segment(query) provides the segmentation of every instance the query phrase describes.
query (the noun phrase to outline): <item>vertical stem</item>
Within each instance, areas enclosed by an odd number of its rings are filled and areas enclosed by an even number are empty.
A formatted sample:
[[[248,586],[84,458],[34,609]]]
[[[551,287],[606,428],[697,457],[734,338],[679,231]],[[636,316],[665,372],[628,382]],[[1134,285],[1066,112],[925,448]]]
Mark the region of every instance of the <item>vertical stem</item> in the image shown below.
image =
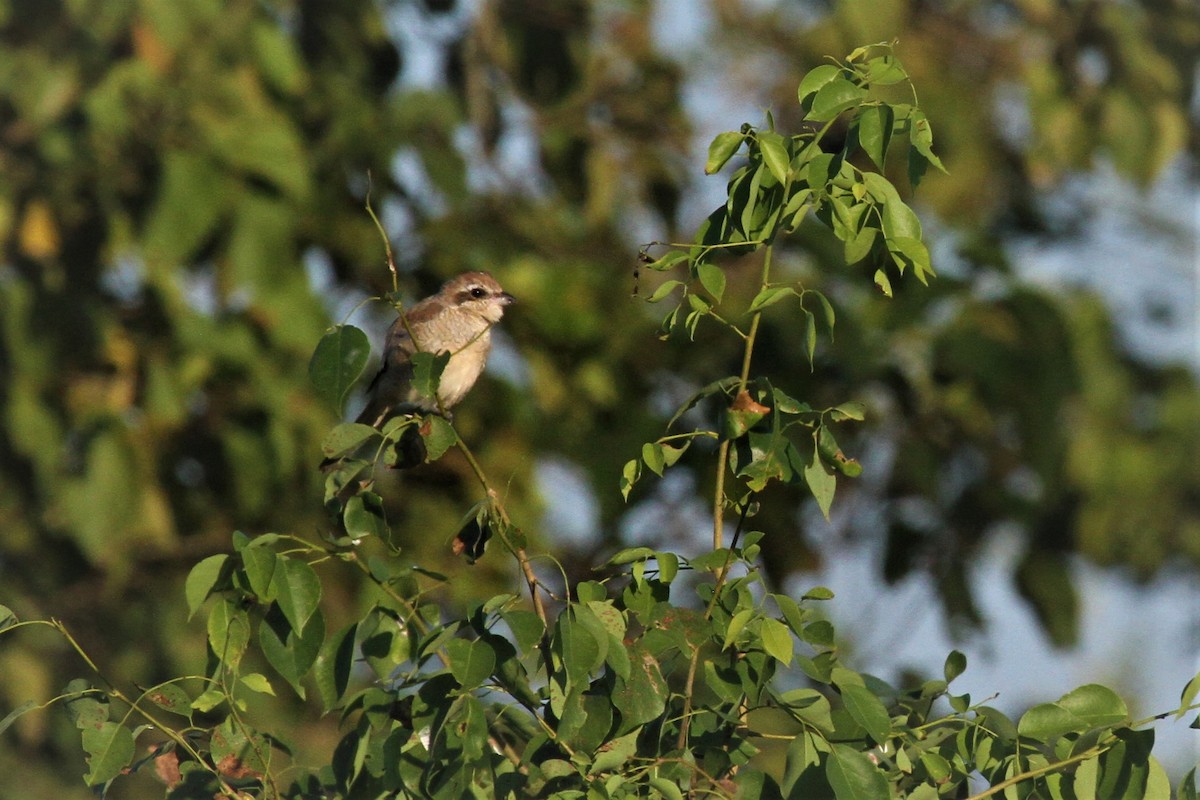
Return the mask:
[[[723,546],[723,529],[724,491],[730,441],[724,438],[719,445],[717,471],[714,494],[713,519],[713,547],[715,551]],[[762,310],[754,311],[748,332],[745,338],[741,370],[735,396],[747,388],[754,347],[761,320]],[[768,287],[773,250],[773,245],[766,245],[760,281],[760,291]]]

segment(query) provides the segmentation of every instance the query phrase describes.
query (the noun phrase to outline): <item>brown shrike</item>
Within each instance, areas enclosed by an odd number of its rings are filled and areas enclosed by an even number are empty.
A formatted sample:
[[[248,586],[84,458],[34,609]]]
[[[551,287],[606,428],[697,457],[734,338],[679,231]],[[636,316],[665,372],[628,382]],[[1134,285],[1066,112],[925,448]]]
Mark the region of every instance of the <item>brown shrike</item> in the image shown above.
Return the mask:
[[[501,320],[506,306],[515,301],[488,272],[466,272],[445,283],[438,292],[404,311],[391,326],[385,339],[381,368],[367,389],[368,403],[355,421],[379,428],[389,417],[408,412],[447,412],[464,398],[482,373],[491,348],[491,327]],[[417,352],[449,353],[450,357],[440,378],[436,400],[421,395],[412,384],[413,374],[412,355]]]

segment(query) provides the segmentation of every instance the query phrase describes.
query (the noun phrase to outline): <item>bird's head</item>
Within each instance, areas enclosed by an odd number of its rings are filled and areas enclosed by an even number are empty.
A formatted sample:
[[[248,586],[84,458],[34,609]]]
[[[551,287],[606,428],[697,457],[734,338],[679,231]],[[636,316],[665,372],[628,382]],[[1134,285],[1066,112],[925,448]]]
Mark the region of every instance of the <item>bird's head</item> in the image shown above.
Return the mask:
[[[480,316],[492,324],[499,322],[503,315],[505,307],[515,301],[514,297],[503,290],[499,283],[489,273],[478,271],[462,274],[446,283],[440,292],[449,306]]]

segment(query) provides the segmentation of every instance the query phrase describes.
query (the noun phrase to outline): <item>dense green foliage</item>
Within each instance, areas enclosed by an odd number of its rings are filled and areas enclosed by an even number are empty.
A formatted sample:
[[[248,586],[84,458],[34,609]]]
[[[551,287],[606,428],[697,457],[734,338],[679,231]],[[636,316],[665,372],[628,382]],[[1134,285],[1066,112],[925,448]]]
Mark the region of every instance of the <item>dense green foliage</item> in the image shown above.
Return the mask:
[[[845,258],[905,254],[912,236],[838,238],[836,204],[774,248],[775,282],[803,286],[804,297],[765,296],[755,359],[773,379],[750,399],[804,398],[790,422],[797,450],[756,475],[753,459],[733,463],[734,478],[772,481],[755,516],[764,582],[776,592],[787,575],[822,557],[795,523],[795,508],[813,494],[801,476],[855,468],[805,449],[834,435],[846,453],[862,453],[883,436],[899,454],[879,486],[885,527],[849,533],[888,538],[885,580],[928,569],[953,620],[979,623],[966,566],[997,523],[1015,523],[1028,544],[1015,578],[1058,643],[1076,636],[1068,564],[1074,553],[1148,577],[1167,565],[1200,563],[1200,421],[1194,380],[1185,370],[1138,363],[1120,349],[1109,316],[1088,297],[1053,297],[1014,280],[1003,244],[1014,234],[1060,235],[1066,223],[1041,201],[1063,176],[1103,160],[1142,184],[1200,141],[1186,104],[1194,89],[1200,28],[1189,0],[1124,3],[972,2],[948,5],[891,0],[823,4],[802,19],[758,4],[712,2],[705,50],[668,54],[655,43],[651,7],[617,2],[486,3],[467,26],[455,4],[291,1],[0,0],[0,524],[0,600],[24,619],[58,617],[108,675],[145,686],[197,670],[204,638],[184,625],[179,585],[193,564],[226,552],[233,528],[334,537],[314,465],[336,410],[307,384],[312,345],[362,297],[394,289],[377,232],[363,209],[368,184],[395,244],[405,297],[418,296],[462,269],[490,268],[522,302],[504,327],[521,365],[479,387],[456,417],[457,432],[477,449],[534,552],[553,549],[574,587],[615,550],[627,508],[616,487],[643,467],[690,473],[698,497],[712,498],[715,478],[705,449],[659,439],[674,403],[740,369],[741,343],[703,310],[718,279],[697,267],[673,334],[659,347],[646,346],[658,320],[627,296],[660,288],[645,264],[635,284],[637,229],[671,240],[696,175],[683,93],[706,66],[724,85],[777,109],[778,131],[808,132],[795,100],[798,77],[861,42],[896,39],[951,174],[926,174],[920,198],[954,232],[955,264],[927,289],[896,283],[890,301],[871,284],[878,265],[844,268]],[[449,575],[465,569],[446,546],[476,495],[470,462],[457,449],[403,482],[390,475],[347,526],[385,516],[406,561]],[[69,719],[26,714],[3,734],[0,775],[21,773],[32,796],[77,787],[78,737]],[[0,709],[50,700],[80,668],[61,637],[4,636]],[[542,523],[538,467],[566,463],[593,491],[599,515],[586,541],[564,542]],[[375,602],[353,569],[323,574],[322,622],[331,638]],[[396,83],[417,50],[404,29],[419,20],[455,31],[432,86]],[[509,563],[489,556],[437,594],[444,607],[457,610],[512,584]],[[725,302],[747,309],[761,293],[761,257],[751,254],[721,264]],[[298,752],[322,752],[338,733],[318,725],[294,728]],[[830,410],[852,397],[865,399],[863,424],[829,427]],[[313,709],[279,702],[263,709],[278,731]],[[880,119],[856,133],[869,158],[883,146]],[[908,164],[894,160],[884,173],[909,197]],[[946,493],[947,466],[967,458],[975,467]],[[295,624],[280,607],[270,622],[284,643]],[[836,339],[817,337],[827,320],[823,296],[836,308]],[[851,140],[840,122],[826,133],[831,151]],[[635,510],[658,499],[638,485],[630,496]],[[662,529],[649,547],[669,551],[674,530]],[[925,512],[917,521],[897,510],[915,498]],[[1027,117],[1025,131],[1012,136],[1008,117]],[[755,422],[733,415],[725,434]]]

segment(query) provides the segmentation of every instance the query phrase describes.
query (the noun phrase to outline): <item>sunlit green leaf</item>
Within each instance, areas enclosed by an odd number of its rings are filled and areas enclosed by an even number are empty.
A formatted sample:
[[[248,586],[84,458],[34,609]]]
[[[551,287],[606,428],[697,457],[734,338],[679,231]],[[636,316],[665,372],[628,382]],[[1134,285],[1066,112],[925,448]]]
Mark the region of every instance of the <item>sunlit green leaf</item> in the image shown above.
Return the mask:
[[[255,692],[271,695],[275,694],[268,679],[263,675],[259,673],[248,673],[240,676],[241,682],[248,688]]]
[[[811,460],[804,469],[804,478],[818,505],[823,515],[828,519],[836,487],[836,479],[830,467],[828,467],[814,448]]]
[[[774,304],[784,299],[789,296],[800,296],[792,287],[766,287],[757,294],[751,303],[748,312],[752,313],[761,310]]]
[[[871,761],[866,754],[844,744],[832,744],[826,767],[826,774],[837,800],[889,800],[890,796],[887,781],[883,773]]]
[[[835,77],[819,89],[813,98],[808,117],[815,121],[826,121],[834,118],[840,113],[861,103],[865,97],[864,90],[842,77]]]
[[[798,87],[798,100],[802,106],[823,87],[839,77],[841,73],[840,67],[829,64],[823,64],[809,71],[803,78]]]
[[[712,296],[716,303],[720,303],[724,294],[726,283],[726,276],[724,270],[714,264],[707,262],[701,262],[697,268],[701,284]]]
[[[705,169],[706,174],[715,174],[733,156],[741,145],[745,138],[744,134],[737,132],[724,132],[716,136],[710,144]]]
[[[859,145],[880,170],[884,169],[894,123],[893,113],[889,105],[881,105],[863,107],[857,118]]]
[[[888,277],[882,269],[877,269],[874,274],[873,278],[874,282],[886,297],[893,298],[893,291]]]
[[[786,666],[790,665],[793,655],[793,648],[794,642],[786,624],[771,618],[766,618],[762,620],[761,634],[763,646],[766,652]]]
[[[773,131],[760,131],[757,135],[758,143],[762,153],[763,159],[771,173],[779,183],[786,183],[789,171],[790,159],[784,137]]]
[[[680,280],[672,279],[664,281],[647,299],[647,302],[654,303],[659,302],[667,297],[676,289],[685,283]]]

